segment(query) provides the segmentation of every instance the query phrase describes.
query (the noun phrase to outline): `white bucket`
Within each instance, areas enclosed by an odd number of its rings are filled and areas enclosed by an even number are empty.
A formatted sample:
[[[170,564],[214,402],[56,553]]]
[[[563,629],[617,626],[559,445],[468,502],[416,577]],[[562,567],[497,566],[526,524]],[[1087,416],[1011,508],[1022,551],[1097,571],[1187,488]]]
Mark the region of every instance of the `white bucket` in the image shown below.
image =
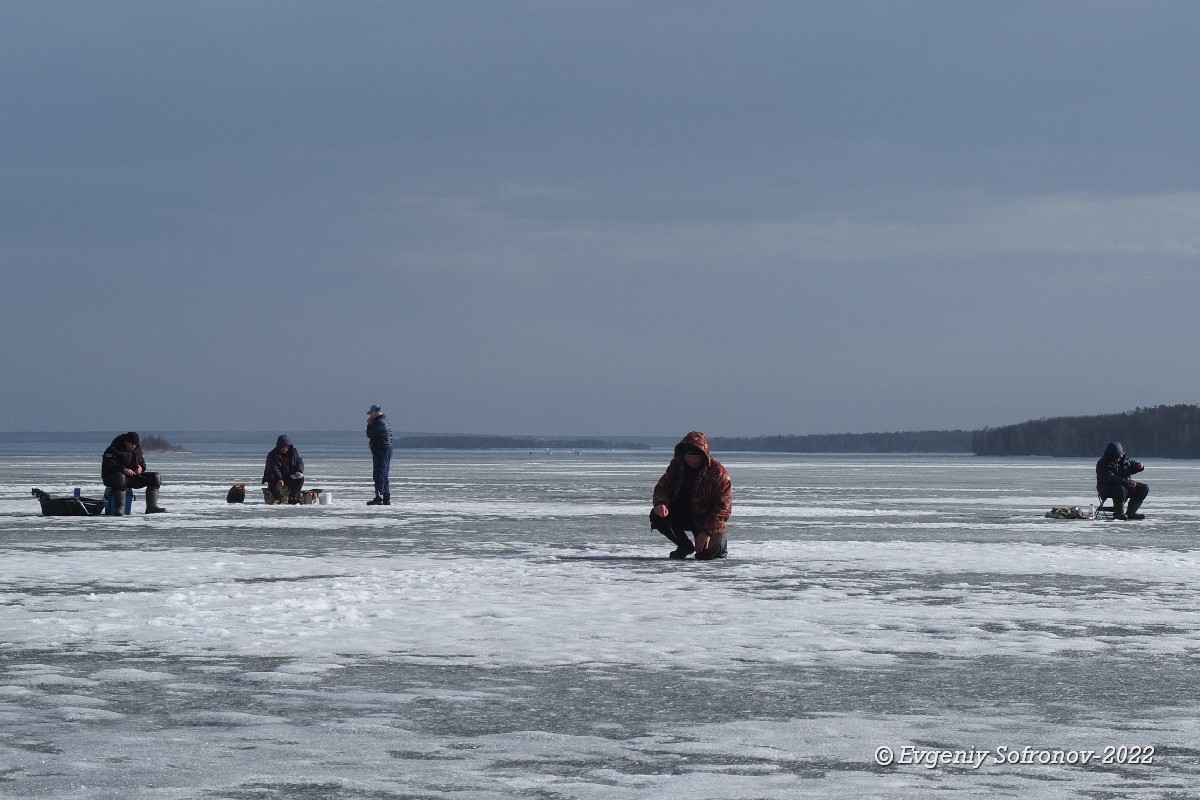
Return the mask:
[[[330,505],[332,501],[332,497],[331,493],[327,492],[321,492],[318,496],[318,500],[319,504],[324,505]]]

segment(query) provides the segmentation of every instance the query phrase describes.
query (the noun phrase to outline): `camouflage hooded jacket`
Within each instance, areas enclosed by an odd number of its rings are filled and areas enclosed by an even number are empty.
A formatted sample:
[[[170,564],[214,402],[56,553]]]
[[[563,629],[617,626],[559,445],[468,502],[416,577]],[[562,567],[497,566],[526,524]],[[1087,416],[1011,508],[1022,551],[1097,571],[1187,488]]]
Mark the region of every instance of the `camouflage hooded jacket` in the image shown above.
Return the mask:
[[[702,432],[694,431],[689,433],[676,445],[673,457],[666,470],[655,486],[653,494],[653,504],[670,506],[681,488],[685,466],[683,451],[690,446],[700,450],[704,456],[704,464],[700,469],[692,492],[691,515],[696,532],[710,535],[726,533],[732,505],[731,479],[723,465],[711,456],[708,440]]]

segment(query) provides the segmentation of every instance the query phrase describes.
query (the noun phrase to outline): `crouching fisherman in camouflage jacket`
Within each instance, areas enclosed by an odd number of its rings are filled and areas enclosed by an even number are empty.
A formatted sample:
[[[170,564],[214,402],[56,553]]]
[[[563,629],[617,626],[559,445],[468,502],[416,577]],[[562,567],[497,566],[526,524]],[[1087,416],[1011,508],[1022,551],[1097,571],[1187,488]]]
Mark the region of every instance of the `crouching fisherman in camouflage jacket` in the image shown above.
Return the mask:
[[[711,456],[707,437],[702,432],[694,431],[687,434],[675,447],[674,456],[653,490],[653,509],[650,515],[651,527],[666,536],[677,548],[668,555],[673,559],[684,559],[694,551],[696,560],[707,560],[727,557],[727,522],[731,512],[732,500],[731,480],[724,466]],[[687,537],[687,530],[694,533],[695,544]]]
[[[163,513],[167,510],[157,505],[161,480],[158,472],[148,472],[140,444],[139,433],[131,431],[117,436],[103,453],[101,475],[104,485],[113,491],[116,516],[125,514],[125,489],[145,489],[146,505],[145,514]]]

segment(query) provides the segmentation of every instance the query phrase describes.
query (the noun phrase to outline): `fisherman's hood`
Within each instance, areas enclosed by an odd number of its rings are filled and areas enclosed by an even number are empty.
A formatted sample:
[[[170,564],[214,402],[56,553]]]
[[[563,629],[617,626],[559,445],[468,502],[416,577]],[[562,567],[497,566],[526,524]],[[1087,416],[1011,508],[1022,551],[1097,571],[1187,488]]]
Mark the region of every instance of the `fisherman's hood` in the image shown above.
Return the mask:
[[[1124,447],[1118,442],[1109,442],[1105,450],[1103,456],[1106,461],[1114,461],[1125,455]]]
[[[704,466],[706,467],[711,460],[711,454],[708,439],[704,433],[697,431],[692,431],[685,435],[681,441],[675,446],[674,455],[682,460],[685,449],[693,447],[701,451],[704,457]]]

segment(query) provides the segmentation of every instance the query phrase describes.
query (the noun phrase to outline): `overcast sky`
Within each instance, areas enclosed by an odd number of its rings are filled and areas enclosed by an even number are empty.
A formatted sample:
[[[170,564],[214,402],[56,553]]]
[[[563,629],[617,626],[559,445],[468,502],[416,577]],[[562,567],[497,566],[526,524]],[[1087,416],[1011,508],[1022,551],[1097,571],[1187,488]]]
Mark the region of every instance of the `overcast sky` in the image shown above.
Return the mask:
[[[361,427],[369,404],[382,403],[397,430],[510,434],[780,434],[963,428],[1199,401],[1200,281],[1200,4],[1192,2],[452,2],[70,2],[7,0],[0,5],[0,430],[323,430]]]

